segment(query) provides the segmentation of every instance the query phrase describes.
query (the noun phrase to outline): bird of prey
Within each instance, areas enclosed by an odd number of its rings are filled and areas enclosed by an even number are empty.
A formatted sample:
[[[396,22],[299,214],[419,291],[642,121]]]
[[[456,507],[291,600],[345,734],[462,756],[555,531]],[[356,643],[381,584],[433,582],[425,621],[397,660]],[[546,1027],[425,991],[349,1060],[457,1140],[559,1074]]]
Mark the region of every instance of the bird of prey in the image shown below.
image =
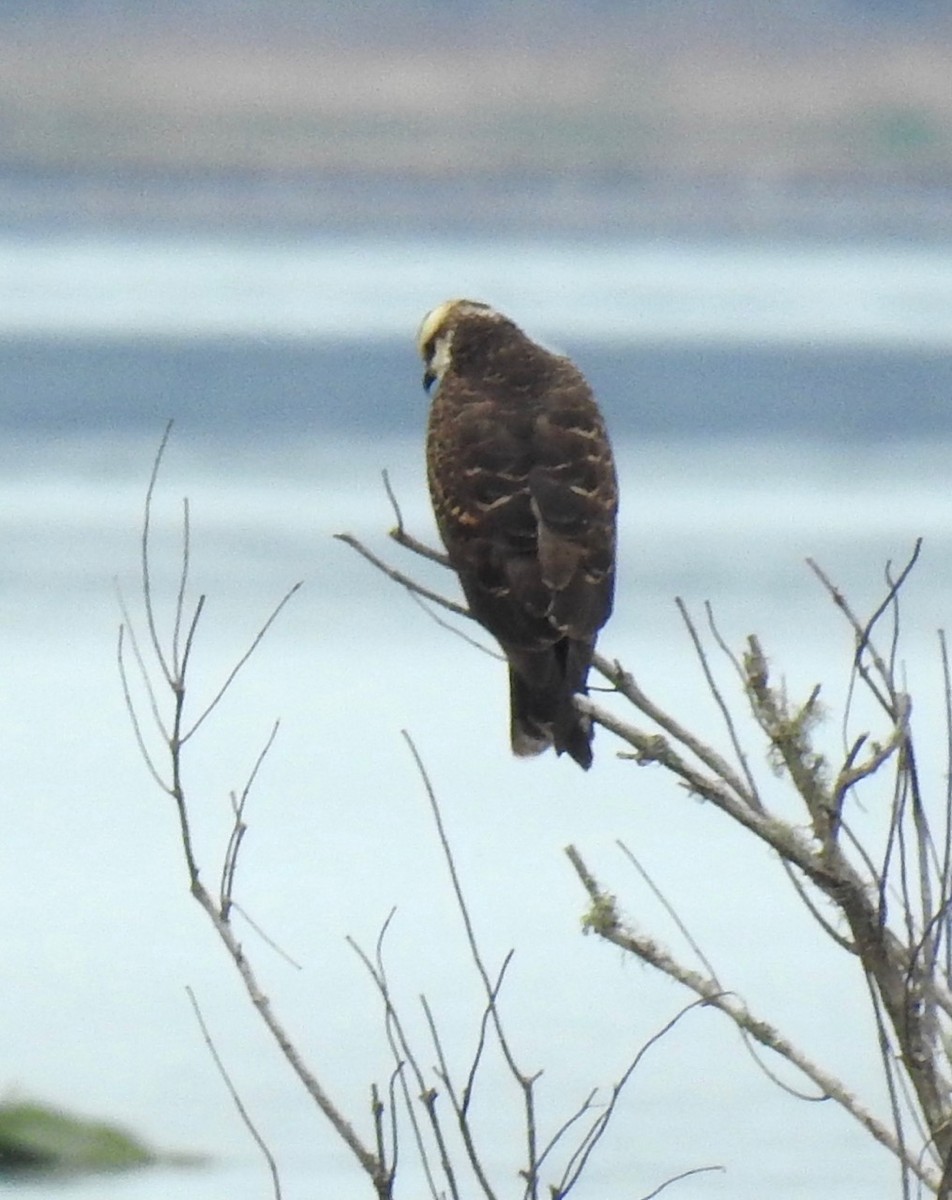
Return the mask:
[[[573,696],[584,693],[597,634],[610,615],[613,602],[618,491],[612,453],[604,423],[589,385],[571,361],[534,343],[514,322],[484,303],[461,299],[444,302],[426,315],[418,333],[418,348],[425,364],[424,388],[435,387],[426,437],[428,480],[437,526],[473,616],[498,640],[509,664],[512,750],[519,756],[537,755],[552,745],[587,770],[592,761],[592,722],[577,711]]]

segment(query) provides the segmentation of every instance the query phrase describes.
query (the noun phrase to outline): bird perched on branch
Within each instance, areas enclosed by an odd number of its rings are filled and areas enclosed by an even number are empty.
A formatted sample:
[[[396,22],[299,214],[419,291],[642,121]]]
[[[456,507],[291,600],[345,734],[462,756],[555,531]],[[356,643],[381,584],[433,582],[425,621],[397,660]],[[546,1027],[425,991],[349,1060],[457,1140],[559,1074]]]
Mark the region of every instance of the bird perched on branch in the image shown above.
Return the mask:
[[[418,333],[418,347],[425,365],[424,388],[436,387],[429,416],[427,454],[429,488],[439,531],[474,617],[497,639],[509,663],[512,750],[519,756],[537,755],[552,746],[587,769],[592,763],[592,723],[576,709],[573,696],[584,693],[597,634],[610,615],[613,602],[618,491],[612,453],[605,427],[590,387],[572,362],[537,345],[512,321],[482,302],[451,299],[426,314]]]

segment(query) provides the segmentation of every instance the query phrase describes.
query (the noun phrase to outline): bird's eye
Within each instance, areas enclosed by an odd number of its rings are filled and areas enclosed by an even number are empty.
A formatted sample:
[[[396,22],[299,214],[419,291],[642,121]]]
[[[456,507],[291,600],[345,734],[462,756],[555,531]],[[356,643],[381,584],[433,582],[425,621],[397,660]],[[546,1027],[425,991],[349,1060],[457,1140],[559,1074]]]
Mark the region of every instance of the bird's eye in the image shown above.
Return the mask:
[[[426,362],[428,362],[433,358],[435,351],[436,339],[435,336],[426,341],[423,347],[423,357]]]

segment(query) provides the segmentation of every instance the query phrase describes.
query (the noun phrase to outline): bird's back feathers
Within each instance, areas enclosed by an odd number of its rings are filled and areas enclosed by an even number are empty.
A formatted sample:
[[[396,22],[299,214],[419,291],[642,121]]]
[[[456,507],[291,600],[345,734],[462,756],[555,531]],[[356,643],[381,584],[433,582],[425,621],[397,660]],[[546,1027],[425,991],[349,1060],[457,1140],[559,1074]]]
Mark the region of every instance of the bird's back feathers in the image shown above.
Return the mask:
[[[423,348],[429,370],[439,360],[439,385],[430,412],[427,443],[428,475],[434,510],[441,535],[474,617],[497,638],[509,661],[513,751],[520,755],[537,754],[552,744],[587,768],[591,762],[591,724],[576,711],[573,696],[584,692],[595,639],[612,610],[617,489],[610,444],[591,389],[571,362],[536,345],[509,320],[479,304],[446,305]]]

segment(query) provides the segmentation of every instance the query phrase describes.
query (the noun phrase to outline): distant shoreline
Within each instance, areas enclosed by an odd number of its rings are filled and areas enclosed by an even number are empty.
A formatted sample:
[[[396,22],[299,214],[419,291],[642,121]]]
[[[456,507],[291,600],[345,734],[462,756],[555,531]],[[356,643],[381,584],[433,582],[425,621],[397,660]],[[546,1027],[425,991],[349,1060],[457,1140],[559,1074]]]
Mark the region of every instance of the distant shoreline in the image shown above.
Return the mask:
[[[375,17],[359,20],[347,6],[276,0],[262,26],[225,19],[224,0],[201,0],[207,20],[193,21],[182,1],[163,0],[153,21],[129,0],[92,0],[83,19],[55,18],[66,6],[46,0],[46,19],[0,23],[0,224],[80,227],[117,225],[256,231],[381,230],[542,235],[947,240],[952,234],[952,24],[846,18],[835,0],[808,6],[777,0],[751,25],[751,0],[599,5],[605,21],[591,21],[589,7],[567,0],[554,4],[552,29],[540,29],[533,5],[447,5],[442,23],[431,6],[395,1],[371,5]]]
[[[133,228],[163,232],[200,231],[230,235],[348,233],[414,233],[455,236],[496,232],[509,236],[622,237],[952,241],[952,192],[948,187],[890,182],[858,185],[850,179],[768,183],[758,180],[591,178],[576,173],[433,179],[364,175],[191,171],[99,172],[87,169],[35,171],[0,167],[0,228],[62,230]]]

